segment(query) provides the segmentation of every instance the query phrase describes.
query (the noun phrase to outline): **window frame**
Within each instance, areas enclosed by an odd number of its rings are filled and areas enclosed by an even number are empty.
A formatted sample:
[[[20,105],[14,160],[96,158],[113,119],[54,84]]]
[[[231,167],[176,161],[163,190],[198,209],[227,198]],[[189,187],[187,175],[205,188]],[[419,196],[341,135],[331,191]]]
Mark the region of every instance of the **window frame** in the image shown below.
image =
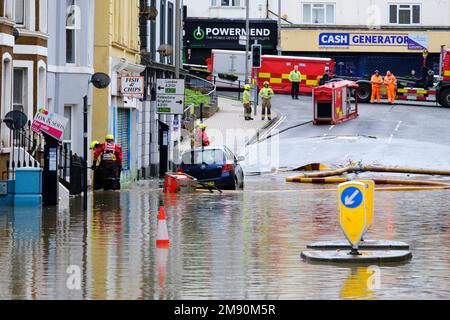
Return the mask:
[[[27,1],[25,0],[14,0],[14,9],[13,18],[16,25],[16,26],[20,27],[25,28],[27,24]],[[16,18],[17,16],[17,9],[16,11],[17,5],[17,1],[22,1],[23,5],[23,21],[20,23],[18,23]]]
[[[213,8],[244,8],[245,6],[243,2],[243,0],[239,0],[239,4],[238,5],[234,5],[232,4],[234,0],[228,0],[230,4],[226,5],[222,5],[222,0],[210,0],[210,7]],[[215,5],[214,3],[215,1]]]
[[[388,25],[406,26],[417,25],[415,26],[422,25],[422,4],[420,3],[398,3],[390,2],[392,3],[387,3],[387,21]],[[406,24],[404,23],[400,23],[400,10],[401,10],[400,6],[409,6],[410,16],[410,23]],[[415,6],[419,7],[419,21],[418,23],[414,23],[414,8]],[[391,6],[396,6],[396,22],[391,22]],[[401,9],[406,10],[406,7]]]
[[[303,24],[314,25],[335,25],[336,23],[336,6],[337,6],[335,2],[304,2],[306,3],[301,3],[301,18],[303,22]],[[323,6],[324,20],[324,22],[320,22],[316,23],[312,21],[314,7],[315,5],[319,5]],[[332,6],[333,8],[333,21],[328,23],[327,18],[328,16],[327,11],[327,6]],[[309,11],[310,21],[306,22],[304,18],[305,18],[305,5],[309,5],[310,7],[310,13]]]
[[[66,0],[65,23],[65,39],[66,43],[65,52],[65,62],[67,66],[76,66],[78,61],[77,52],[78,47],[77,38],[78,35],[77,31],[77,27],[78,21],[74,20],[78,18],[76,7],[77,5],[77,0],[70,0]],[[73,62],[68,62],[68,54],[67,50],[68,40],[69,39],[67,35],[68,30],[72,30],[72,42]],[[74,4],[70,5],[76,8],[73,10],[74,18],[73,16],[74,21],[73,25],[69,26],[67,22],[68,18],[67,16],[69,7],[67,5],[69,1],[70,1]]]

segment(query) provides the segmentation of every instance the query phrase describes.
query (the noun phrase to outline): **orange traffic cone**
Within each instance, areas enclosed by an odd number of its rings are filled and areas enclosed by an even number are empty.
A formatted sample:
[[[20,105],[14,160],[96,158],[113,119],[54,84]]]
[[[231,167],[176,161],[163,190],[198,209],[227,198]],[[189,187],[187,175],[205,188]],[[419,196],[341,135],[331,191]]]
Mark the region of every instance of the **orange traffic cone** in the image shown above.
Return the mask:
[[[168,233],[166,217],[164,207],[160,207],[159,212],[158,218],[157,235],[156,244],[157,248],[168,248],[170,243]]]

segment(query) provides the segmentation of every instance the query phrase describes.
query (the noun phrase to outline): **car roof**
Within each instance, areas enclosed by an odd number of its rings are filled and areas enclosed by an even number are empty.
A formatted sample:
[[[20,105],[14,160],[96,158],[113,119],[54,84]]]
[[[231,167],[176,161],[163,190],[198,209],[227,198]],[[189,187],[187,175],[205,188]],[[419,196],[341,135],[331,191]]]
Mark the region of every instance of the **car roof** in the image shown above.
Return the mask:
[[[196,152],[200,152],[204,150],[206,151],[209,150],[222,150],[220,151],[231,153],[229,154],[234,155],[234,153],[226,146],[207,146],[209,147],[197,148],[193,149],[185,152],[184,154],[189,153],[193,151]]]

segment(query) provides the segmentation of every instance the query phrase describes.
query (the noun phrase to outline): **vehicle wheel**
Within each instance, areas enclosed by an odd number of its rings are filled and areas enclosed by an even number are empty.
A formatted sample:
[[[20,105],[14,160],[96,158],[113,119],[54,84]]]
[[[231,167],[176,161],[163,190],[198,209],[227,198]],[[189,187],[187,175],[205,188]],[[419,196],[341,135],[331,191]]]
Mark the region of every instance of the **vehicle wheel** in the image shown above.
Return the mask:
[[[359,86],[357,93],[359,102],[369,102],[371,97],[372,92],[371,92],[372,90],[370,85],[365,83],[360,83]]]
[[[445,107],[450,107],[450,88],[447,88],[442,91],[440,95],[440,104]]]
[[[237,177],[235,177],[234,181],[235,179],[235,182],[233,188],[233,190],[238,190],[239,188],[239,183]]]

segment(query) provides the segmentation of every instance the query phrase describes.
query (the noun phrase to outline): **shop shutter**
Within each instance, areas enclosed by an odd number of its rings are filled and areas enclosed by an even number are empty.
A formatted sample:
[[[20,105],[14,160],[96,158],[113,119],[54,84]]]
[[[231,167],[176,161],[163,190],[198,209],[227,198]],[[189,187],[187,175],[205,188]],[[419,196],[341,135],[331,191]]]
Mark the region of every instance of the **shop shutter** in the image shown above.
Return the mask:
[[[117,136],[116,140],[118,145],[122,148],[123,154],[123,162],[122,166],[124,170],[129,169],[129,150],[130,128],[129,124],[130,122],[130,112],[128,109],[118,108],[117,113]]]

